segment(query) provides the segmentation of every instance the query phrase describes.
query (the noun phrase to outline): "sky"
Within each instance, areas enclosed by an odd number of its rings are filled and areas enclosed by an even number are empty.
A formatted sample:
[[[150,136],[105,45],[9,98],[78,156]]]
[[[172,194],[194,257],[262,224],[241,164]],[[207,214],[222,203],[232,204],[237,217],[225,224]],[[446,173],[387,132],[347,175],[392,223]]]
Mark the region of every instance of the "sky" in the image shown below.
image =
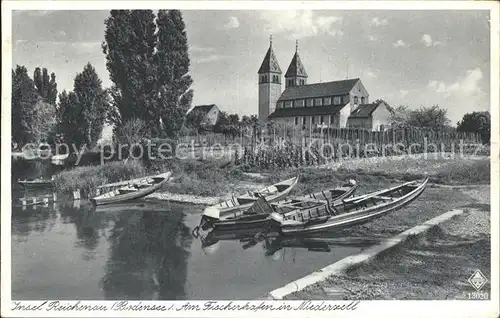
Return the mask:
[[[325,82],[359,77],[370,95],[370,101],[381,98],[393,106],[406,105],[412,108],[436,105],[446,109],[453,125],[467,112],[490,110],[490,35],[488,11],[349,10],[302,10],[262,11],[248,10],[233,11],[225,10],[184,10],[183,14],[187,32],[194,93],[193,105],[216,104],[221,110],[242,115],[258,114],[258,69],[269,46],[269,35],[273,36],[273,48],[284,75],[295,51],[295,41],[299,42],[299,54],[309,76],[308,83]],[[72,90],[74,77],[88,61],[94,66],[105,87],[111,86],[101,47],[104,37],[104,22],[110,11],[12,11],[13,67],[17,64],[26,66],[31,75],[36,67],[46,67],[50,73],[55,72],[59,91]]]

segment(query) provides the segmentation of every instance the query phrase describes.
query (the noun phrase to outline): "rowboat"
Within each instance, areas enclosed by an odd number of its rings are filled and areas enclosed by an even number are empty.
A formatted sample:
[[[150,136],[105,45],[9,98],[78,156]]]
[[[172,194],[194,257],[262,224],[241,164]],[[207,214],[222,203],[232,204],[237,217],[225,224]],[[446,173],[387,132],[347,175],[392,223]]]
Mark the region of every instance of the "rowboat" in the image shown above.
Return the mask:
[[[282,213],[298,210],[318,208],[323,208],[338,200],[342,200],[352,195],[358,187],[354,180],[349,180],[349,182],[339,187],[333,188],[327,190],[275,202],[270,204],[263,198],[259,198],[250,208],[245,211],[236,211],[231,214],[227,214],[222,218],[216,221],[211,222],[210,225],[215,229],[233,229],[255,227],[264,227],[272,222],[270,214],[278,210]]]
[[[25,180],[19,180],[16,182],[25,188],[47,188],[52,187],[53,183],[53,178],[51,179],[45,179]]]
[[[170,179],[172,172],[167,172],[151,177],[147,177],[137,182],[131,183],[114,190],[95,197],[89,200],[96,206],[100,205],[111,204],[119,203],[144,197],[156,191],[165,183]]]
[[[249,192],[243,195],[237,197],[233,196],[230,200],[225,201],[218,204],[206,207],[203,213],[202,219],[207,219],[218,220],[238,211],[243,211],[247,210],[260,198],[264,198],[268,202],[274,202],[285,198],[299,181],[298,176],[280,182],[253,192]]]
[[[304,209],[295,209],[291,211],[282,212],[278,210],[270,214],[270,216],[279,228],[281,233],[285,235],[292,234],[298,234],[319,232],[324,231],[337,230],[367,222],[399,209],[407,205],[422,194],[428,182],[428,178],[421,182],[415,181],[409,182],[393,187],[339,201],[332,205],[327,205]]]

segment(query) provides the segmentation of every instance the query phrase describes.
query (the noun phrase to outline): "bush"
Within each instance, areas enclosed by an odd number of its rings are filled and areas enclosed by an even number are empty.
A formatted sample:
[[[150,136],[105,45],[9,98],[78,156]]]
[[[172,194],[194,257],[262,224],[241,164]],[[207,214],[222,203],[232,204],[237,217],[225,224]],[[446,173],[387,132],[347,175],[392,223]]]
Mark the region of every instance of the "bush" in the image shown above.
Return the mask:
[[[491,169],[489,160],[478,160],[471,162],[456,162],[458,163],[446,167],[438,173],[437,177],[440,183],[454,183],[467,184],[482,183],[480,184],[490,183],[490,173]]]

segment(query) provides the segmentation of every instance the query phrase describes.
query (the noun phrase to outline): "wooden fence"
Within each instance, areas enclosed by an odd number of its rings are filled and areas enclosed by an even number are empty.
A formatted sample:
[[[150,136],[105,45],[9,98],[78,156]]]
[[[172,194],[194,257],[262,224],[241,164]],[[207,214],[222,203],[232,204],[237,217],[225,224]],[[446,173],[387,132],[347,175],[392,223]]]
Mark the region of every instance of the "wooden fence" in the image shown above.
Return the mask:
[[[254,130],[252,134],[226,135],[218,133],[209,133],[192,136],[184,136],[179,138],[178,142],[188,145],[201,146],[224,146],[239,145],[244,148],[249,147],[253,149],[260,145],[282,147],[288,145],[306,145],[316,142],[323,143],[360,145],[372,144],[376,147],[391,144],[401,144],[405,146],[409,146],[413,144],[432,144],[449,146],[453,144],[459,146],[460,143],[467,144],[481,144],[481,138],[479,134],[459,132],[455,130],[439,131],[428,130],[409,127],[390,129],[383,131],[371,131],[363,129],[343,128],[327,128],[320,130],[313,130],[291,129],[285,126],[261,131]]]

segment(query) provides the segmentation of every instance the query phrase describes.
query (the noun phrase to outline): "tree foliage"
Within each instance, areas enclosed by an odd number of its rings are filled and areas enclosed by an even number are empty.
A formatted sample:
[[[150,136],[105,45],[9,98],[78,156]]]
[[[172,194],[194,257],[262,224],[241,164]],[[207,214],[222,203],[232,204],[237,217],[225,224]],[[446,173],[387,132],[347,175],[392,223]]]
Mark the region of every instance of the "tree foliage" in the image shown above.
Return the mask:
[[[99,78],[93,66],[89,62],[84,68],[82,72],[77,74],[74,80],[74,91],[68,93],[64,91],[59,95],[58,120],[58,130],[66,136],[66,140],[73,143],[77,146],[84,144],[90,147],[95,146],[102,132],[102,129],[110,106],[108,92],[102,88],[102,82]]]
[[[480,133],[483,143],[489,143],[490,139],[491,127],[491,117],[488,111],[482,112],[476,112],[468,113],[463,116],[462,120],[457,123],[457,130],[461,132],[471,132]]]
[[[103,51],[106,56],[106,65],[111,79],[114,84],[112,95],[114,105],[119,112],[120,117],[112,117],[118,125],[132,118],[140,118],[149,123],[152,119],[154,111],[155,94],[154,90],[155,82],[155,66],[153,62],[153,57],[156,41],[155,34],[154,13],[150,10],[111,10],[110,15],[106,20],[105,40],[103,44]]]
[[[451,122],[447,116],[447,110],[441,108],[437,105],[435,105],[428,107],[423,106],[418,109],[412,110],[405,106],[401,105],[393,109],[392,121],[397,124],[402,125],[438,130],[447,129]]]
[[[15,70],[12,71],[12,139],[18,143],[25,144],[29,142],[36,142],[48,139],[53,130],[55,122],[55,107],[39,95],[34,81],[28,75],[26,67],[17,65]]]
[[[51,73],[50,79],[46,68],[41,69],[40,67],[35,68],[33,79],[38,95],[42,97],[45,102],[54,105],[56,104],[57,90],[57,86],[55,73]]]
[[[27,69],[23,66],[17,65],[15,70],[12,71],[12,121],[11,125],[12,129],[12,139],[17,142],[24,144],[32,140],[31,125],[32,120],[36,116],[35,107],[38,98],[33,81],[28,77]]]
[[[140,144],[147,138],[149,134],[149,130],[147,126],[144,121],[138,118],[134,118],[127,121],[116,129],[116,141],[119,146],[118,148],[120,152],[122,146],[126,146],[125,149],[130,149],[133,145]]]
[[[109,106],[108,94],[102,87],[102,82],[99,78],[93,66],[89,62],[81,73],[77,74],[74,80],[74,90],[78,103],[78,108],[80,109],[82,120],[80,129],[83,129],[84,141],[87,145],[93,147],[100,137]]]
[[[189,74],[190,58],[189,60],[187,37],[184,23],[181,12],[177,10],[159,10],[157,22],[158,29],[157,36],[157,51],[155,55],[155,60],[158,66],[158,83],[159,87],[158,104],[158,113],[162,121],[163,127],[163,132],[168,136],[173,136],[180,130],[185,115],[191,104],[193,96],[193,91],[190,87],[193,81]]]
[[[111,118],[116,124],[120,125],[133,118],[141,118],[156,135],[166,135],[173,136],[179,131],[183,123],[184,117],[191,104],[193,93],[190,88],[192,80],[189,74],[189,64],[188,47],[185,28],[181,13],[177,10],[159,10],[157,19],[155,24],[155,16],[152,10],[111,10],[110,15],[105,22],[106,28],[103,49],[107,61],[106,65],[114,85],[110,92],[117,112]]]

